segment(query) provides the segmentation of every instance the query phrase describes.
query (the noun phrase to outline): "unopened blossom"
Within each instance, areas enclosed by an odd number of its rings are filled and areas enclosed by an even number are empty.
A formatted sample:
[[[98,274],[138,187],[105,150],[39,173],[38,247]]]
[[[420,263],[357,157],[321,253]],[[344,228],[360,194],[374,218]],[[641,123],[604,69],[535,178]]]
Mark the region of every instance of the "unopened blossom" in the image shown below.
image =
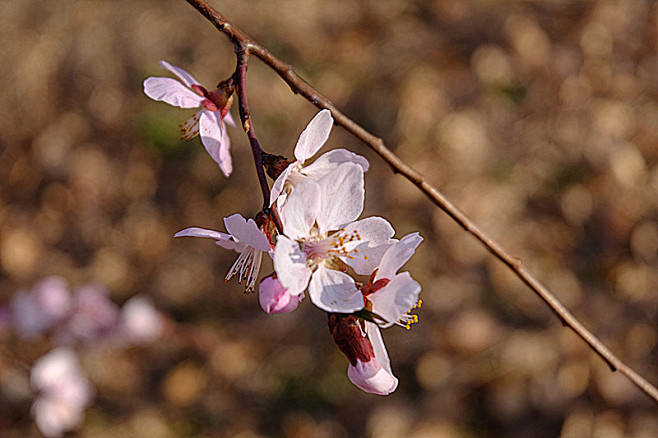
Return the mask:
[[[11,304],[11,320],[16,331],[21,337],[30,337],[42,334],[59,324],[68,316],[72,303],[71,294],[66,281],[59,277],[48,277],[39,282],[30,290],[19,291],[14,297]]]
[[[223,219],[228,234],[218,231],[195,227],[187,228],[176,233],[174,237],[203,237],[215,239],[217,245],[227,249],[234,250],[239,253],[238,258],[229,271],[226,277],[226,282],[239,273],[238,282],[246,280],[245,287],[248,292],[253,291],[260,267],[262,257],[262,253],[270,250],[269,241],[253,219],[245,219],[241,214],[237,213]]]
[[[87,378],[79,365],[77,357],[71,348],[57,348],[36,361],[31,371],[30,380],[32,387],[39,393],[33,404],[31,412],[41,433],[47,437],[59,437],[76,429],[84,421],[84,410],[91,402],[94,391]]]
[[[357,164],[366,172],[369,167],[368,161],[363,157],[341,148],[332,150],[322,155],[311,164],[304,167],[305,162],[316,154],[329,137],[333,124],[333,119],[329,110],[323,109],[309,123],[298,139],[294,152],[296,160],[287,166],[274,182],[270,195],[270,206],[278,199],[278,206],[281,207],[287,197],[286,186],[293,187],[306,178],[318,180],[342,164],[348,162]]]
[[[160,61],[161,66],[176,76],[180,81],[166,77],[148,77],[143,84],[145,94],[152,99],[182,108],[196,108],[200,109],[191,118],[181,125],[182,139],[191,139],[199,135],[204,146],[212,158],[216,161],[224,175],[228,177],[232,173],[233,167],[230,152],[230,142],[225,123],[235,127],[235,123],[229,112],[233,99],[230,87],[223,83],[214,91],[210,92],[202,86],[194,77],[184,70],[174,66],[165,61]]]
[[[299,183],[279,210],[284,235],[278,236],[273,260],[275,270],[281,283],[293,295],[300,295],[308,286],[309,296],[315,305],[329,312],[350,313],[364,308],[364,300],[352,277],[344,272],[345,264],[349,265],[359,274],[368,274],[373,271],[367,262],[370,251],[389,241],[394,231],[387,221],[376,216],[356,221],[363,208],[364,191],[363,184],[363,168],[356,163],[346,162],[318,180],[307,179]]]
[[[347,375],[351,382],[364,391],[380,395],[387,395],[394,392],[398,385],[398,379],[393,375],[390,365],[390,361],[377,325],[369,322],[361,321],[350,315],[329,314],[329,328],[335,343],[348,359],[349,363]]]
[[[412,309],[421,306],[418,297],[422,287],[414,280],[408,272],[397,273],[398,271],[410,258],[414,254],[416,249],[423,239],[418,233],[413,233],[392,244],[388,245],[376,269],[371,276],[369,283],[362,288],[363,294],[368,303],[368,309],[384,319],[380,326],[387,327],[397,323],[409,328],[409,324],[417,321],[417,316],[408,314]]]
[[[296,309],[304,294],[296,295],[292,295],[281,283],[276,277],[276,273],[265,278],[260,282],[259,289],[259,302],[263,310],[268,314],[279,313],[287,313]]]

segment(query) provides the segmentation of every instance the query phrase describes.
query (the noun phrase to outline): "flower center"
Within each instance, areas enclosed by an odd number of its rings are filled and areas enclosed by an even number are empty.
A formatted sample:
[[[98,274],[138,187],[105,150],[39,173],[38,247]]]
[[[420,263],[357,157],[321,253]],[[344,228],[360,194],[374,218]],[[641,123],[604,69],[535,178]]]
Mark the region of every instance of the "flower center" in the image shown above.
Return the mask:
[[[302,242],[302,247],[307,256],[308,261],[315,265],[322,263],[334,264],[341,258],[353,258],[352,253],[359,252],[356,248],[349,250],[347,244],[361,240],[359,233],[355,230],[347,233],[344,228],[329,235],[312,235]]]

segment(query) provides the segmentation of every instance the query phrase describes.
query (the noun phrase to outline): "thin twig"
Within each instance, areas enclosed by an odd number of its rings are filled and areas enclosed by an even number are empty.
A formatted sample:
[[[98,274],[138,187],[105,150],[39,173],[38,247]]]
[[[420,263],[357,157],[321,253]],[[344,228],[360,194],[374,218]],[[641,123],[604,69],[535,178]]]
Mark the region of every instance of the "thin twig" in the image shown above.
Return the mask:
[[[251,121],[248,101],[246,89],[246,75],[248,66],[249,52],[245,46],[235,43],[237,62],[237,66],[234,75],[234,80],[237,84],[237,88],[238,102],[240,117],[243,128],[249,139],[251,147],[259,182],[263,196],[263,209],[269,209],[270,193],[270,189],[266,178],[262,160],[263,151],[257,138]]]
[[[292,67],[279,59],[232,24],[220,13],[213,8],[204,0],[185,0],[200,12],[236,45],[243,48],[260,59],[277,73],[288,85],[295,94],[299,94],[317,107],[330,110],[336,123],[366,144],[391,166],[394,172],[399,173],[415,185],[436,205],[465,230],[477,238],[494,256],[500,260],[535,293],[542,299],[561,321],[586,342],[588,346],[608,364],[612,371],[618,371],[658,403],[658,389],[622,361],[613,353],[572,314],[560,301],[527,270],[520,259],[510,255],[494,240],[485,233],[438,190],[426,181],[424,176],[400,160],[391,150],[386,147],[382,139],[371,134],[336,108],[331,101],[322,95],[295,73]]]

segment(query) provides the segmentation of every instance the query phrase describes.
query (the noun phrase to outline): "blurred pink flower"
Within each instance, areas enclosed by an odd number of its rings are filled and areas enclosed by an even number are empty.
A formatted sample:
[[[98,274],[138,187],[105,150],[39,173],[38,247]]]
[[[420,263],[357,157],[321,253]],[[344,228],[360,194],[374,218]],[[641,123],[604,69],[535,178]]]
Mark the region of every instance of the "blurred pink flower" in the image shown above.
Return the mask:
[[[132,298],[125,303],[121,310],[118,335],[122,340],[130,344],[137,344],[146,343],[154,341],[160,337],[164,330],[164,319],[162,315],[153,305],[152,301],[148,296],[139,295]]]
[[[217,245],[227,249],[234,250],[240,254],[226,276],[226,281],[230,280],[239,272],[239,282],[246,278],[246,291],[253,291],[262,260],[262,253],[270,250],[270,245],[266,236],[258,227],[253,219],[245,219],[241,214],[237,213],[223,219],[228,234],[212,230],[195,227],[187,228],[176,233],[173,237],[203,237],[215,239]]]
[[[280,282],[276,277],[276,273],[262,279],[259,288],[259,301],[262,308],[267,314],[278,313],[286,313],[295,310],[303,297],[303,294],[297,295],[292,295]]]
[[[84,341],[93,341],[110,333],[117,327],[119,309],[117,305],[110,300],[107,290],[100,285],[90,284],[82,287],[76,291],[73,297],[68,319],[56,331],[55,336],[60,342],[71,343],[79,340]]]
[[[43,334],[65,319],[72,306],[71,297],[66,281],[58,277],[47,277],[38,283],[30,290],[21,290],[14,296],[11,304],[12,320],[16,333],[22,337],[27,338]]]
[[[191,75],[184,70],[174,66],[165,61],[160,61],[161,66],[178,77],[181,82],[167,77],[148,77],[143,84],[145,94],[152,99],[182,108],[202,108],[181,126],[183,139],[191,139],[199,135],[204,146],[212,158],[216,161],[224,175],[228,177],[233,170],[230,152],[230,142],[224,121],[234,127],[235,123],[229,111],[232,101],[232,95],[225,87],[221,87],[210,93]]]
[[[84,421],[84,410],[91,402],[94,391],[80,367],[75,353],[67,348],[58,348],[37,360],[32,368],[30,379],[32,387],[39,393],[32,407],[32,414],[41,433],[47,437],[58,437],[77,428]]]

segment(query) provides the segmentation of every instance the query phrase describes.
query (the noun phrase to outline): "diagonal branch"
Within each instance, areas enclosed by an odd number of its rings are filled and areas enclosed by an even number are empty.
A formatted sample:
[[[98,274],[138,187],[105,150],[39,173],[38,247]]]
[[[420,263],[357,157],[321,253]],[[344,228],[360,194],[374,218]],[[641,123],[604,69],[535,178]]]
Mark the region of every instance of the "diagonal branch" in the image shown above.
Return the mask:
[[[547,304],[563,324],[575,332],[595,352],[608,364],[612,371],[618,371],[658,403],[658,389],[616,356],[593,334],[545,287],[525,268],[521,259],[511,256],[494,240],[485,233],[437,189],[427,182],[421,174],[400,160],[391,150],[386,147],[382,139],[373,135],[348,117],[333,105],[331,101],[317,91],[297,74],[290,65],[282,61],[231,23],[204,0],[185,0],[207,18],[218,30],[226,35],[236,47],[236,53],[240,48],[256,56],[276,72],[288,85],[295,94],[299,94],[319,108],[330,109],[336,123],[366,144],[391,166],[394,172],[399,173],[415,185],[438,207],[465,230],[476,238],[497,258],[502,262],[542,300]]]

